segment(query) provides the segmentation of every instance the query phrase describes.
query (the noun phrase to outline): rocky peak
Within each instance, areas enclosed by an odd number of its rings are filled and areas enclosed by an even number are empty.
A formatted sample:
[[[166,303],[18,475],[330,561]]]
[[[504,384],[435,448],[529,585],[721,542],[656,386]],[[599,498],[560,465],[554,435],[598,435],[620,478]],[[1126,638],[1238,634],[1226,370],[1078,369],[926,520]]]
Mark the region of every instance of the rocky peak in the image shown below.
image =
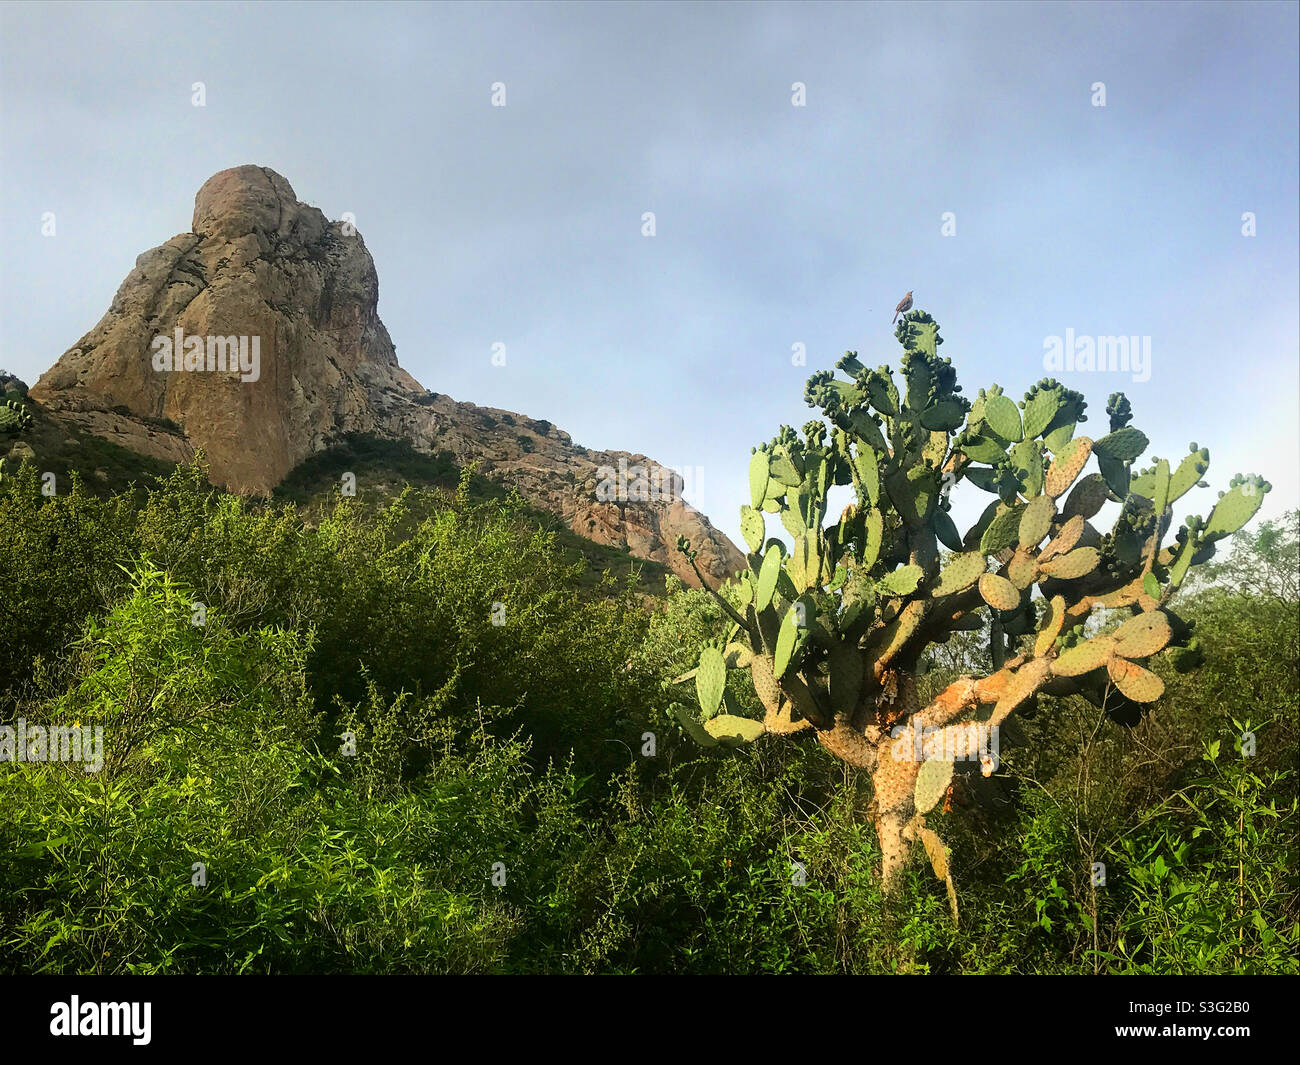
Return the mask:
[[[290,182],[268,168],[246,165],[218,172],[196,195],[192,229],[141,255],[99,323],[64,354],[30,391],[44,408],[124,447],[165,460],[184,461],[202,446],[214,481],[233,492],[266,495],[301,461],[351,432],[407,439],[423,451],[449,451],[463,462],[479,459],[481,472],[519,487],[524,496],[561,517],[579,534],[667,564],[691,585],[699,583],[673,547],[678,534],[691,538],[702,571],[717,582],[743,566],[742,554],[701,514],[676,497],[602,501],[591,486],[602,468],[658,468],[645,456],[587,450],[547,423],[430,394],[398,365],[394,346],[377,312],[378,280],[374,262],[356,229],[298,201]]]

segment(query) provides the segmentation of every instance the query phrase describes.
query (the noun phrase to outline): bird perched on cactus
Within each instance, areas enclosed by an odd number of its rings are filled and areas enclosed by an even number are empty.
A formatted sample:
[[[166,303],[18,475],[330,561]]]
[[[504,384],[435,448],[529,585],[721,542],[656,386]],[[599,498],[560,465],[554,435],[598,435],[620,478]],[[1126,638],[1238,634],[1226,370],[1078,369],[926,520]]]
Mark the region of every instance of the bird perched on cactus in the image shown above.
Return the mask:
[[[913,294],[910,290],[897,306],[893,320],[891,320],[891,324],[895,323],[898,316],[906,312],[912,308],[913,304]]]

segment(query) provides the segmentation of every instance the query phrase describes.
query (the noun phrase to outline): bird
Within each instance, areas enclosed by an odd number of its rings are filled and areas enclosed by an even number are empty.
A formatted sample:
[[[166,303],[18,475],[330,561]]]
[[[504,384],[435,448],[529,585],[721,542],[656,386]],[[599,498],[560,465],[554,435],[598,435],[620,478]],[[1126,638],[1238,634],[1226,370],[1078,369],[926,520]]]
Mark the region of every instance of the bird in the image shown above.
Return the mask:
[[[910,290],[896,307],[894,318],[891,323],[895,322],[900,314],[904,313],[911,309],[913,304],[913,294]]]

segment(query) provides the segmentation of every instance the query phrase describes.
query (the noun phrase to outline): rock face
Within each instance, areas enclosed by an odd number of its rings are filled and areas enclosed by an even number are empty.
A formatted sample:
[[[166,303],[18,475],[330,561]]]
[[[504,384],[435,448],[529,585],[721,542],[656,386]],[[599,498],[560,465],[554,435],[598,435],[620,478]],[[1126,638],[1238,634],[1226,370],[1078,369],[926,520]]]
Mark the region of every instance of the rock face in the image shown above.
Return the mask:
[[[561,516],[575,532],[599,543],[627,546],[637,556],[666,563],[691,586],[700,583],[673,546],[678,534],[690,538],[701,570],[714,584],[744,565],[740,551],[701,514],[679,499],[679,481],[663,483],[671,498],[643,498],[636,492],[635,468],[659,469],[644,456],[586,450],[546,422],[430,394],[399,366],[391,339],[377,314],[378,280],[373,261],[357,230],[299,202],[287,180],[265,167],[241,166],[214,174],[197,194],[191,231],[139,256],[104,317],[42,376],[30,393],[42,406],[117,444],[167,461],[185,461],[201,446],[215,482],[236,493],[266,495],[301,461],[351,432],[407,439],[422,451],[448,451],[462,462],[479,459],[481,473],[516,486],[533,503]],[[632,476],[631,498],[602,501],[600,468],[619,469],[621,459]]]

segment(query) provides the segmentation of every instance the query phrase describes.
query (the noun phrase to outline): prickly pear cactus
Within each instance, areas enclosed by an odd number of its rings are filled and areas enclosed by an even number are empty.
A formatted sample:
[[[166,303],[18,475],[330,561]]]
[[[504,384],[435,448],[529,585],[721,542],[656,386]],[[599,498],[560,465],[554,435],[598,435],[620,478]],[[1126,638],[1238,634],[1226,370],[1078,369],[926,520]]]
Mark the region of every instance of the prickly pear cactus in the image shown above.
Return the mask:
[[[899,320],[895,336],[903,350],[899,370],[866,367],[854,352],[807,382],[805,399],[820,415],[797,431],[787,425],[753,451],[749,465],[749,499],[741,514],[749,570],[737,576],[740,608],[714,592],[733,624],[727,647],[706,646],[698,668],[678,680],[695,680],[697,698],[681,708],[688,732],[705,745],[754,743],[767,734],[810,733],[838,758],[871,771],[886,890],[895,887],[912,843],[922,841],[935,869],[953,890],[943,846],[925,820],[951,776],[951,767],[922,768],[936,760],[978,757],[987,776],[996,759],[977,734],[980,706],[994,707],[986,732],[1040,691],[1082,695],[1118,716],[1160,698],[1164,685],[1149,665],[1161,653],[1179,672],[1196,667],[1201,653],[1189,626],[1166,608],[1192,566],[1212,558],[1216,543],[1242,527],[1258,510],[1270,485],[1258,477],[1235,477],[1208,517],[1188,516],[1173,535],[1174,505],[1208,471],[1209,451],[1192,443],[1185,458],[1132,469],[1149,444],[1122,393],[1107,399],[1108,431],[1094,439],[1078,431],[1087,422],[1085,397],[1053,379],[1040,380],[1018,402],[994,385],[965,398],[933,317],[915,309]],[[957,679],[926,707],[917,704],[915,674],[926,649],[956,632],[981,628],[989,620],[992,675]],[[766,714],[760,721],[718,713],[727,669],[747,670]],[[978,521],[962,534],[950,516],[950,493],[964,484],[990,498]],[[1086,637],[1083,624],[1098,604],[1131,615],[1114,633]],[[834,515],[827,496],[836,486],[852,486],[856,501]],[[1090,524],[1108,503],[1116,505],[1115,523],[1105,534]],[[765,515],[774,515],[792,546],[773,536]],[[690,543],[679,538],[678,549],[695,565]]]
[[[32,423],[32,416],[23,403],[13,399],[7,399],[0,407],[0,435],[14,435],[29,428]]]
[[[0,405],[0,485],[6,480],[4,450],[8,449],[11,438],[27,430],[32,426],[33,418],[24,401],[26,397],[26,386],[17,379],[0,371],[0,389],[6,397]]]

